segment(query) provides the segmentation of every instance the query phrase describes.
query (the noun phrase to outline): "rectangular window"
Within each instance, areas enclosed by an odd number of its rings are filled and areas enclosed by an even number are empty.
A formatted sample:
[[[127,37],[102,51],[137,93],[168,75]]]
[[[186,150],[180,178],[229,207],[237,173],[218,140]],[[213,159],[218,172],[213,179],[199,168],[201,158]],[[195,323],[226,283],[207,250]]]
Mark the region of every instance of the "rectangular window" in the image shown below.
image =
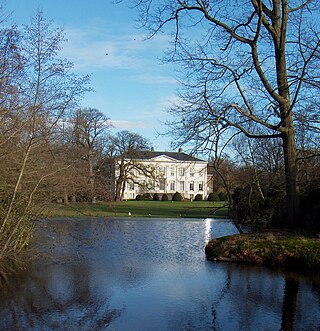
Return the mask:
[[[190,177],[193,177],[195,174],[195,170],[196,169],[192,168],[190,170]]]
[[[171,177],[174,177],[175,175],[175,168],[173,167],[171,167],[170,171]]]
[[[179,167],[179,174],[180,176],[184,176],[185,174],[185,170],[182,166],[180,169]]]
[[[131,181],[127,183],[127,186],[128,190],[134,190],[134,182]]]
[[[194,182],[190,182],[190,191],[194,191]]]
[[[184,192],[184,181],[180,181],[179,184],[179,190],[180,192]]]
[[[159,189],[163,191],[165,191],[165,180],[164,179],[160,179],[159,184]]]
[[[165,172],[166,168],[164,167],[158,167],[158,175],[162,177],[165,177]]]
[[[199,182],[199,191],[203,191],[203,182]]]
[[[171,191],[175,191],[175,182],[170,182],[170,189]]]

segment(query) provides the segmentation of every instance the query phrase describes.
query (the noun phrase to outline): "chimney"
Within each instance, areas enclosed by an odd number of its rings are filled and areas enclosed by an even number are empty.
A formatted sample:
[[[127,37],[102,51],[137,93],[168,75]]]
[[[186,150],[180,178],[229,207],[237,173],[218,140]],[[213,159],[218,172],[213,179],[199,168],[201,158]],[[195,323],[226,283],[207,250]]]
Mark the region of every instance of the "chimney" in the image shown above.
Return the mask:
[[[179,153],[182,153],[183,151],[184,150],[180,147],[178,150]]]

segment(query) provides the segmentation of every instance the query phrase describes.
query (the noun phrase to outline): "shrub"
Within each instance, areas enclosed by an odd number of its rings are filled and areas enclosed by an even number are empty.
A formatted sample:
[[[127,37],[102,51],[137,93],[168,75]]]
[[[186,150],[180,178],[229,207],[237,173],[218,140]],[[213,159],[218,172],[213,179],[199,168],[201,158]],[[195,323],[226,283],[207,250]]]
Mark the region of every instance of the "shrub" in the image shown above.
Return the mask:
[[[207,200],[210,201],[215,202],[220,201],[220,198],[218,194],[216,193],[210,192],[212,193],[209,193]]]
[[[138,201],[140,201],[144,200],[144,197],[142,195],[138,194],[136,197],[137,202]]]
[[[146,200],[152,200],[152,195],[149,193],[144,193],[143,195],[143,199]]]
[[[178,192],[174,193],[174,194],[172,198],[172,201],[182,201],[183,199],[182,195]]]
[[[227,201],[228,200],[227,195],[225,192],[219,192],[218,194],[219,200],[217,200],[217,201],[221,200],[219,201]]]
[[[320,185],[316,182],[311,185],[304,188],[301,193],[301,210],[303,217],[301,224],[303,224],[309,228],[320,229],[319,219],[320,211],[320,203],[319,199],[320,193]]]
[[[153,196],[153,200],[155,201],[159,201],[159,199],[160,199],[158,194],[156,192]]]
[[[162,201],[169,201],[168,195],[164,193],[162,196]]]
[[[282,191],[278,190],[278,187],[270,187],[266,190],[263,200],[256,187],[252,187],[248,185],[247,186],[235,188],[234,192],[232,196],[233,202],[233,210],[232,208],[233,217],[238,220],[239,223],[248,224],[255,230],[268,227],[283,227],[285,218],[284,213],[286,209],[282,207],[285,205],[285,197]]]
[[[202,194],[196,194],[195,198],[193,199],[196,201],[202,201],[203,199],[203,198]]]

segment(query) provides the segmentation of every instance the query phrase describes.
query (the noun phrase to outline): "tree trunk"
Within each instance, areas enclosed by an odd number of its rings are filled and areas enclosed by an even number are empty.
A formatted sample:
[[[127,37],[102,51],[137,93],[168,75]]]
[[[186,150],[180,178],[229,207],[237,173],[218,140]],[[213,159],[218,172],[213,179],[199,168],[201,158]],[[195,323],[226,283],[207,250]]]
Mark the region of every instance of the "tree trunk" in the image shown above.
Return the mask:
[[[283,99],[279,101],[279,107],[281,119],[281,125],[280,130],[282,137],[284,157],[286,194],[286,217],[287,225],[291,227],[298,224],[300,213],[299,202],[296,182],[297,178],[296,148],[295,139],[294,125],[292,117],[292,112],[290,100],[290,91],[287,74],[286,55],[286,39],[289,10],[287,1],[282,1],[276,0],[274,3],[274,14],[272,22],[273,27],[276,32],[273,36],[275,50],[276,70],[277,76],[278,94]]]
[[[126,184],[126,180],[123,180],[121,191],[121,193],[120,200],[123,201],[125,188]]]
[[[123,181],[123,177],[120,175],[116,182],[115,199],[115,201],[121,201],[121,190]]]
[[[121,201],[123,183],[125,182],[125,164],[123,158],[118,165],[119,167],[119,175],[116,181],[115,196],[115,201]]]
[[[93,152],[91,148],[89,148],[88,155],[89,173],[89,185],[90,195],[90,199],[92,203],[95,203],[96,199],[95,194],[95,182],[93,164]]]
[[[64,188],[63,197],[64,204],[69,204],[68,193],[66,188]]]
[[[286,205],[287,225],[291,227],[299,224],[300,214],[300,208],[298,191],[297,186],[297,169],[296,150],[294,130],[293,125],[291,117],[289,121],[289,126],[287,130],[282,133],[283,148],[284,154],[285,175],[286,193]]]

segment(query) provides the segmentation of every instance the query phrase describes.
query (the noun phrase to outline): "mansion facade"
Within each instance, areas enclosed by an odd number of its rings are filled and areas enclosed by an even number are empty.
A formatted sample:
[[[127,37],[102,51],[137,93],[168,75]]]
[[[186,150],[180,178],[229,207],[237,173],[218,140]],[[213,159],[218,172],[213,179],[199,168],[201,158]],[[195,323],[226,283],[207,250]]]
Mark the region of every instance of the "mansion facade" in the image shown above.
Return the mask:
[[[148,193],[153,194],[157,193],[161,197],[162,193],[170,196],[177,192],[181,194],[183,198],[192,200],[197,194],[201,194],[204,200],[208,194],[208,179],[207,168],[208,162],[202,160],[182,152],[170,152],[146,151],[137,153],[129,158],[122,159],[122,168],[126,163],[127,169],[122,187],[122,197],[124,200],[131,199],[135,199],[137,195]],[[115,166],[114,179],[116,183],[120,176],[120,165],[116,163]]]

